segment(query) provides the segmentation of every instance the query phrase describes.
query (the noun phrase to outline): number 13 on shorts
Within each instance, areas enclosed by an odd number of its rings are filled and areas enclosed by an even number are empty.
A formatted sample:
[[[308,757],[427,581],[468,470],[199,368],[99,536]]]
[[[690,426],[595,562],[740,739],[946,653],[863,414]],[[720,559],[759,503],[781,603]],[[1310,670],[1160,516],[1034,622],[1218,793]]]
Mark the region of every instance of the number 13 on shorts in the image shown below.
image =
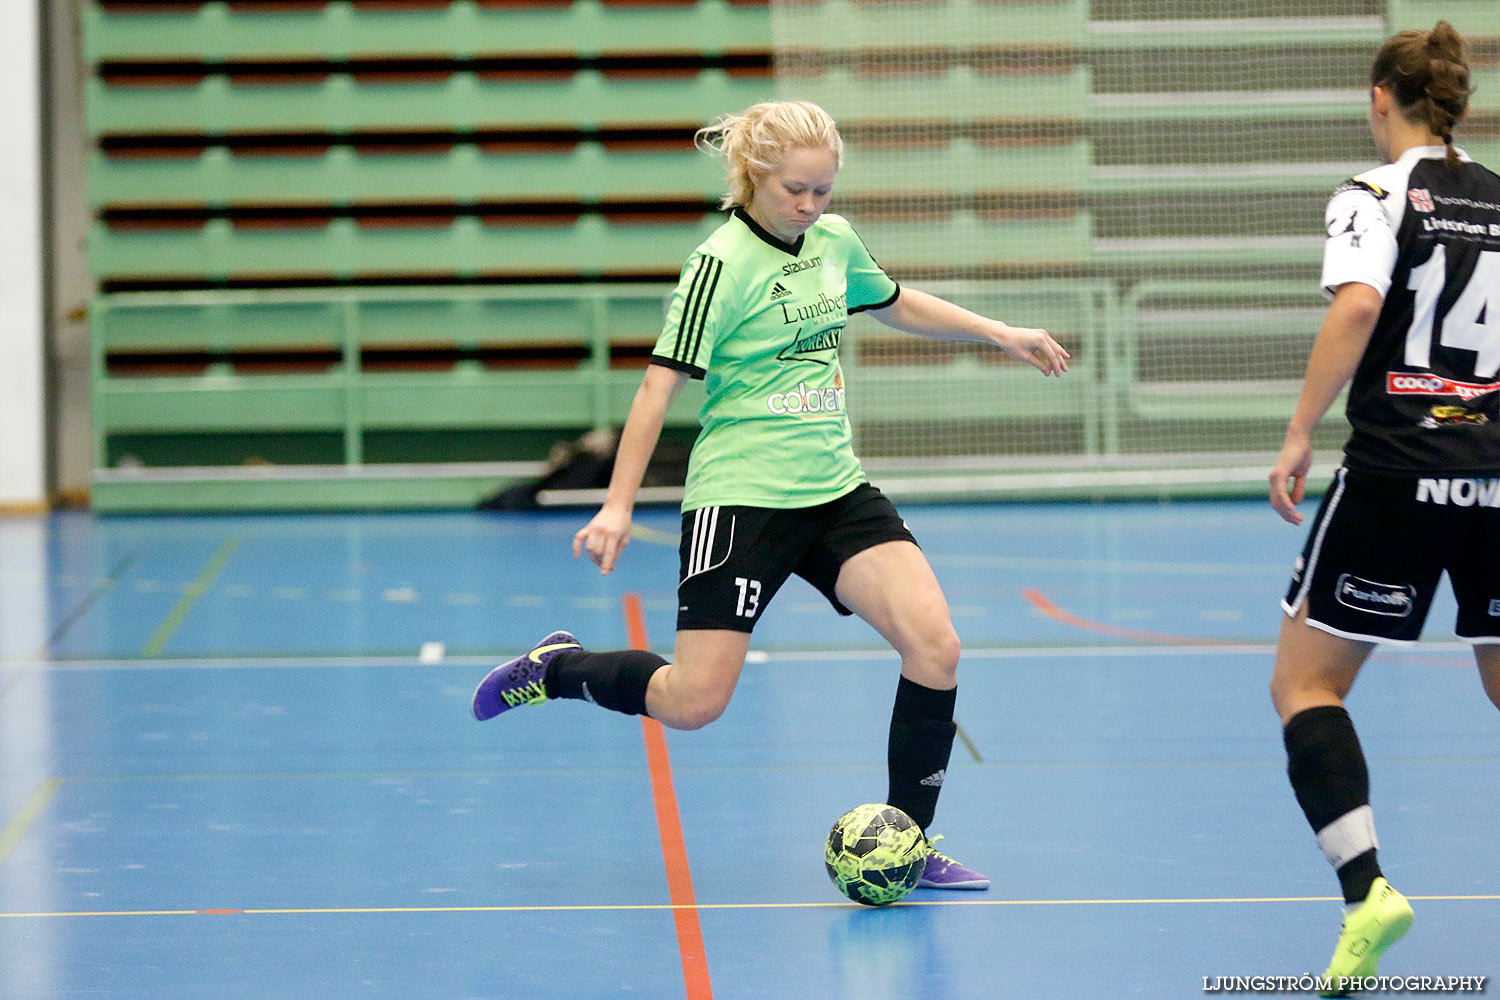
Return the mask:
[[[756,615],[759,605],[761,590],[761,581],[741,577],[735,577],[735,583],[738,588],[738,598],[736,614],[743,617],[752,618]]]

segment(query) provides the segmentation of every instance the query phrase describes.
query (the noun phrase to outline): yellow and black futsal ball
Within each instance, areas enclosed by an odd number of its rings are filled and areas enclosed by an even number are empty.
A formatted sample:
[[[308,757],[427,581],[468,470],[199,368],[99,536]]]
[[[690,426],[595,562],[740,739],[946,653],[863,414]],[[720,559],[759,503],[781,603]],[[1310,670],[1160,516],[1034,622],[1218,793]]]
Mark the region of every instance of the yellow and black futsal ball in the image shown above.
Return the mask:
[[[927,847],[923,832],[908,815],[896,807],[880,803],[860,805],[843,815],[832,827],[825,847],[825,867],[834,885],[852,901],[871,906],[881,906],[901,900],[915,888],[923,872],[927,856]]]

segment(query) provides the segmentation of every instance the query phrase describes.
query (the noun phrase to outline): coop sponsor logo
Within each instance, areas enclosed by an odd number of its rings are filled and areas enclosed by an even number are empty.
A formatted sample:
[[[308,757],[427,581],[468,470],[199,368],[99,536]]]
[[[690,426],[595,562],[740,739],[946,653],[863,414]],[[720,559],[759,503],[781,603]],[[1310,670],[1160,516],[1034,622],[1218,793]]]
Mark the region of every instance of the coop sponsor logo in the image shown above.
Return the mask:
[[[843,412],[845,404],[845,389],[841,386],[809,389],[804,381],[791,391],[774,393],[767,397],[766,403],[770,412],[777,415]]]
[[[1337,581],[1335,596],[1339,603],[1359,611],[1387,616],[1406,617],[1410,615],[1414,606],[1415,589],[1409,585],[1395,585],[1370,581],[1348,574],[1342,574]]]
[[[1495,508],[1500,507],[1500,479],[1454,478],[1420,478],[1417,484],[1415,498],[1416,502],[1465,507],[1482,507]]]
[[[1391,395],[1425,395],[1456,396],[1466,400],[1475,398],[1496,388],[1494,383],[1485,385],[1461,382],[1429,373],[1409,373],[1387,372],[1387,393]]]

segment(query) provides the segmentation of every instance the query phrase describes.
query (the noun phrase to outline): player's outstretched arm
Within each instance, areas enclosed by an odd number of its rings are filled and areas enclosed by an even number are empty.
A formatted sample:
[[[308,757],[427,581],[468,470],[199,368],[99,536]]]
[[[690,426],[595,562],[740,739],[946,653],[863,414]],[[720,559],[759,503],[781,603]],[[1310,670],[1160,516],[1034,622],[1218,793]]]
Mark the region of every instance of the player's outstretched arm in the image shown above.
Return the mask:
[[[1279,457],[1269,475],[1270,504],[1284,520],[1296,525],[1301,523],[1302,515],[1295,509],[1305,496],[1306,480],[1312,459],[1312,431],[1353,375],[1368,344],[1383,304],[1381,293],[1371,285],[1351,281],[1340,286],[1320,328],[1311,353],[1301,394],[1289,424]]]
[[[573,553],[576,558],[585,551],[605,575],[611,572],[628,542],[635,498],[663,426],[666,413],[687,379],[687,374],[653,363],[648,368],[634,399],[618,448],[605,503],[591,521],[574,536]]]
[[[883,323],[905,332],[934,339],[988,342],[1000,347],[1017,360],[1031,365],[1046,375],[1060,375],[1068,370],[1067,362],[1071,355],[1043,329],[1014,327],[999,321],[990,319],[933,295],[903,286],[896,301],[888,306],[870,313]]]

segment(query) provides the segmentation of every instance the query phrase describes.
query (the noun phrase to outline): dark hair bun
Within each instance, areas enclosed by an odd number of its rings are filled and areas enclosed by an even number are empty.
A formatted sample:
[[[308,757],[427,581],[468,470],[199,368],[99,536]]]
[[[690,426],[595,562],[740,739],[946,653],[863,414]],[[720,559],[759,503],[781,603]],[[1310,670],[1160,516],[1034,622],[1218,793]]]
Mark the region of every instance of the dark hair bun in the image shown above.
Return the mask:
[[[1465,59],[1463,38],[1449,21],[1441,20],[1429,31],[1410,29],[1398,33],[1387,40],[1376,55],[1371,72],[1371,85],[1388,89],[1406,119],[1426,126],[1451,147],[1453,130],[1465,114],[1472,89],[1469,84],[1469,68]],[[1457,159],[1450,148],[1449,162]]]

